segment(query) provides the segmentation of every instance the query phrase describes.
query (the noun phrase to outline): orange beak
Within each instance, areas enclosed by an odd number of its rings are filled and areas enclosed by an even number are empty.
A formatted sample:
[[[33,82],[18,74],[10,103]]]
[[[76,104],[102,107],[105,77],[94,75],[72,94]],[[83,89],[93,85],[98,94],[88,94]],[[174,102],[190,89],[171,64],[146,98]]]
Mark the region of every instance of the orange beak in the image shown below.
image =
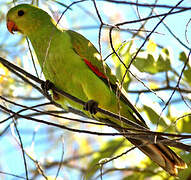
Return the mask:
[[[14,31],[18,31],[18,27],[16,25],[13,21],[8,20],[7,23],[7,28],[10,33],[14,34]]]

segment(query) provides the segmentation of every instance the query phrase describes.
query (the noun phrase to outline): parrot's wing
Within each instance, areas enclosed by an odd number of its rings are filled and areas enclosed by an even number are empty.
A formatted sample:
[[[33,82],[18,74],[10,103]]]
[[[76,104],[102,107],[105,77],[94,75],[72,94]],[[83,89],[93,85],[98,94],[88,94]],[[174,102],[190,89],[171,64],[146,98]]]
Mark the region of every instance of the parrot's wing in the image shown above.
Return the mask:
[[[119,87],[119,83],[115,76],[115,75],[112,74],[111,70],[107,64],[102,60],[99,53],[92,43],[90,41],[80,34],[74,31],[69,30],[66,32],[70,35],[72,44],[74,50],[82,59],[93,72],[111,89],[114,93],[118,95],[123,102],[128,105],[128,107],[132,110],[128,111],[135,117],[135,121],[138,123],[142,122],[145,127],[147,127],[147,126],[144,120],[140,114],[136,109],[130,102],[127,97],[124,89]]]

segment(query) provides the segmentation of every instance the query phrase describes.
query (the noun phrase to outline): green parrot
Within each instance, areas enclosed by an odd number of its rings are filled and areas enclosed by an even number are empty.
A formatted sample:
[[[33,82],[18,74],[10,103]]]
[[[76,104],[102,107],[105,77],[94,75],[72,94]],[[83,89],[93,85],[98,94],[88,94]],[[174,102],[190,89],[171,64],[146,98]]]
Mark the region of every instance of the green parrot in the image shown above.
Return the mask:
[[[92,43],[80,34],[71,30],[62,29],[57,26],[56,22],[52,19],[48,13],[37,7],[27,4],[21,4],[11,8],[7,14],[7,27],[10,32],[18,31],[29,38],[36,54],[43,73],[46,79],[50,81],[58,88],[86,102],[93,100],[93,102],[97,102],[99,107],[120,115],[125,117],[130,120],[135,122],[145,128],[149,129],[144,120],[136,109],[127,98],[126,92],[121,88],[117,79],[112,73],[109,67],[102,61],[99,53]],[[178,168],[183,169],[187,167],[186,163],[174,152],[168,147],[160,143],[154,144],[149,144],[143,141],[126,137],[130,142],[136,146],[156,163],[170,174],[176,176],[178,172]],[[127,123],[121,121],[107,116],[97,112],[93,116],[98,120],[104,119],[117,127],[120,132],[120,127],[130,127]],[[58,94],[53,94],[53,100],[60,104],[64,108],[68,103],[73,107],[83,111],[83,107],[69,99]],[[139,146],[144,143],[148,144],[144,146]]]

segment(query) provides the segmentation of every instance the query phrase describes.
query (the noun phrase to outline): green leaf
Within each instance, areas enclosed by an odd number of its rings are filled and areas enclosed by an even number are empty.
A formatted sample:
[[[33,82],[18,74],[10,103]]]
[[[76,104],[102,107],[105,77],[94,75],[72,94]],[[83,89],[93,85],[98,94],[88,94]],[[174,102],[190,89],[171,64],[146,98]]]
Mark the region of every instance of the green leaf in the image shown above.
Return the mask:
[[[191,84],[191,68],[188,62],[186,66],[187,67],[186,70],[184,70],[183,74],[185,79],[187,82],[187,83]],[[181,52],[179,55],[180,62],[181,61],[186,62],[188,57],[187,56],[185,52]]]
[[[167,71],[171,69],[170,61],[167,57],[166,61],[160,54],[159,57],[157,61],[157,68],[158,72],[162,72]]]
[[[153,55],[148,53],[147,55],[147,51],[143,52],[146,53],[146,58],[142,57],[137,57],[135,61],[133,63],[137,69],[141,72],[146,72],[152,74],[158,73],[159,72],[163,72],[167,71],[171,69],[170,59],[170,55],[168,49],[164,49],[166,48],[162,49],[161,53],[158,58],[159,59],[155,60]]]
[[[187,115],[189,116],[185,116],[185,117],[178,120],[177,123],[177,129],[181,132],[187,133],[191,133],[191,126],[190,128],[191,122],[191,116]]]
[[[163,48],[157,60],[157,68],[158,72],[162,72],[167,71],[171,69],[170,58],[170,54],[168,49],[167,48]]]
[[[133,174],[128,176],[122,179],[125,180],[144,180],[145,178],[144,173],[134,171],[137,173],[133,173]]]
[[[123,60],[123,62],[122,64],[122,61],[121,63],[119,59],[114,53],[112,57],[114,64],[115,62],[116,72],[116,76],[119,81],[122,82],[123,79],[123,86],[126,90],[127,89],[130,82],[130,77],[129,72],[126,73],[126,68],[125,67],[123,64],[124,62],[127,67],[129,63],[131,58],[130,51],[132,45],[132,41],[125,43],[116,48],[117,50],[118,48],[117,52],[118,54]],[[123,76],[125,75],[125,77]],[[127,73],[125,74],[127,75],[124,74]]]
[[[124,138],[117,138],[119,139],[112,140],[103,145],[102,149],[99,152],[95,153],[95,157],[93,159],[87,166],[88,167],[85,179],[91,179],[91,178],[97,171],[98,169],[99,171],[100,167],[98,164],[100,161],[104,161],[104,159],[109,158],[111,158],[117,150],[121,147],[122,147],[122,146],[124,142]]]
[[[163,118],[158,115],[151,107],[144,105],[143,108],[149,119],[153,124],[158,124],[164,128],[167,128],[168,126]]]
[[[191,86],[191,68],[189,66],[188,69],[184,70],[183,76],[184,74],[185,81],[187,81],[187,84],[188,82]]]
[[[157,45],[152,39],[149,39],[147,47],[147,51],[150,53],[154,53],[156,51]]]
[[[189,180],[191,176],[191,168],[190,164],[191,160],[191,153],[184,153],[184,155],[180,157],[184,159],[183,160],[187,163],[188,166],[189,167],[183,170],[179,171],[178,178],[181,180]]]
[[[154,58],[150,53],[149,55],[148,53],[147,58],[137,57],[133,63],[133,66],[134,64],[136,68],[141,72],[145,72],[150,73],[152,74],[157,73],[157,69],[155,67],[155,62]]]
[[[184,62],[188,61],[187,60],[187,57],[185,52],[181,52],[179,55],[179,59]]]

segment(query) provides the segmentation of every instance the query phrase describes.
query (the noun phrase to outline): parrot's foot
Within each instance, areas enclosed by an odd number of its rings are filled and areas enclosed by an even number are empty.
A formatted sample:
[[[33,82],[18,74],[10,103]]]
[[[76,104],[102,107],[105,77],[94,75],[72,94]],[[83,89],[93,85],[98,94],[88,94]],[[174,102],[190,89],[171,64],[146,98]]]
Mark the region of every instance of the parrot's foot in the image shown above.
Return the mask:
[[[50,80],[46,80],[45,82],[41,84],[41,88],[42,88],[44,92],[47,97],[51,97],[48,91],[51,90],[52,90],[53,94],[53,98],[54,100],[58,100],[59,99],[59,95],[55,92],[54,91],[53,89],[54,85]]]
[[[97,112],[98,103],[97,102],[93,100],[89,100],[89,101],[85,103],[84,110],[88,111],[92,114],[96,114]]]
[[[51,88],[52,90],[53,85],[54,86],[52,82],[48,80],[47,80],[41,84],[41,87],[45,94],[45,95],[50,96],[49,92],[48,92]]]

